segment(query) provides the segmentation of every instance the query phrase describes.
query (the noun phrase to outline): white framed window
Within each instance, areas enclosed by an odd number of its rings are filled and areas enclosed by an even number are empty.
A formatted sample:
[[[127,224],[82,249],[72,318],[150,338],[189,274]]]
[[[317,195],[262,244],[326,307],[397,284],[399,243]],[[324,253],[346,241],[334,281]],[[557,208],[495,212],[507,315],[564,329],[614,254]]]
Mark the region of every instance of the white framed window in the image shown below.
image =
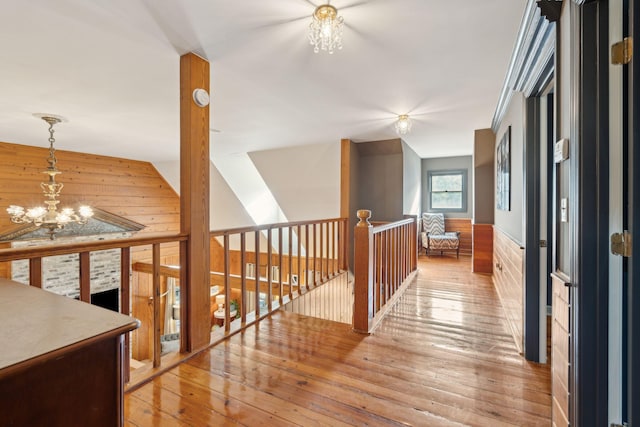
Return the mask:
[[[428,198],[429,203],[428,212],[467,212],[467,169],[458,169],[456,170],[440,170],[428,172],[428,187],[429,191]]]

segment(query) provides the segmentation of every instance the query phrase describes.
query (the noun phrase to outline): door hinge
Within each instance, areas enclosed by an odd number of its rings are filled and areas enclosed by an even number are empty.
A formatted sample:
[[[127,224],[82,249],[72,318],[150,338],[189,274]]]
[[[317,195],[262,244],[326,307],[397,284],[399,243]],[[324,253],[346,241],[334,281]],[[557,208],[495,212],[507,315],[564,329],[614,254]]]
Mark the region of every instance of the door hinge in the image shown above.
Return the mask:
[[[539,242],[539,246],[540,248],[544,248],[548,247],[548,245],[547,240],[540,240]]]
[[[613,233],[611,236],[611,253],[615,255],[619,255],[625,257],[630,257],[632,253],[632,246],[631,233],[626,230],[622,233]]]
[[[611,50],[611,60],[612,64],[619,65],[624,65],[630,63],[633,53],[633,40],[630,36],[623,39],[623,40],[612,45]]]

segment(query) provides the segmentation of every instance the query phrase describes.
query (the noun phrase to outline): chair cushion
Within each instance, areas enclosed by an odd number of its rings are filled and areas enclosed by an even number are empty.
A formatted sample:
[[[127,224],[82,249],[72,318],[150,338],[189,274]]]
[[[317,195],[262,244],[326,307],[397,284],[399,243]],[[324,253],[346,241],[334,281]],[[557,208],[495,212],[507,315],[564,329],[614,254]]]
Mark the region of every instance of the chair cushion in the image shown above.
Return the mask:
[[[440,249],[457,249],[459,245],[459,238],[455,232],[451,232],[442,235],[428,236],[428,247],[435,250]]]

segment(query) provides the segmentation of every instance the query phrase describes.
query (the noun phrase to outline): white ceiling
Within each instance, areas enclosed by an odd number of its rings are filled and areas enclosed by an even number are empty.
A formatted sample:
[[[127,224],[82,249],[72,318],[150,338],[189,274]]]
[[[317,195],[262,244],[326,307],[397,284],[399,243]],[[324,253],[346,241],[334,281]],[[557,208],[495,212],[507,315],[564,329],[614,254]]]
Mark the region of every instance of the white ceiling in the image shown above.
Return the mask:
[[[474,129],[489,128],[527,0],[332,0],[345,21],[344,48],[333,55],[314,53],[305,35],[316,0],[5,0],[0,9],[0,141],[47,147],[46,124],[33,117],[32,113],[54,113],[70,120],[56,127],[57,148],[152,161],[177,160],[179,151],[179,56],[192,50],[211,62],[211,127],[222,131],[211,135],[213,156],[303,144],[336,142],[343,138],[364,141],[394,138],[393,123],[397,115],[407,113],[413,117],[413,131],[403,138],[422,158],[471,154]]]

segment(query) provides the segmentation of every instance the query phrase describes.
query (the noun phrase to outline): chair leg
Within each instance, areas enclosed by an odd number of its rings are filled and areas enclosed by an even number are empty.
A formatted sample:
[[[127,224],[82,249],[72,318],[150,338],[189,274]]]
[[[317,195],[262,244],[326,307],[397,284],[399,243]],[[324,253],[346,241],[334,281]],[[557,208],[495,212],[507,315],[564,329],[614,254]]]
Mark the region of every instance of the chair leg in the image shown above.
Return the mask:
[[[457,257],[459,260],[459,249],[458,247],[456,251]]]

